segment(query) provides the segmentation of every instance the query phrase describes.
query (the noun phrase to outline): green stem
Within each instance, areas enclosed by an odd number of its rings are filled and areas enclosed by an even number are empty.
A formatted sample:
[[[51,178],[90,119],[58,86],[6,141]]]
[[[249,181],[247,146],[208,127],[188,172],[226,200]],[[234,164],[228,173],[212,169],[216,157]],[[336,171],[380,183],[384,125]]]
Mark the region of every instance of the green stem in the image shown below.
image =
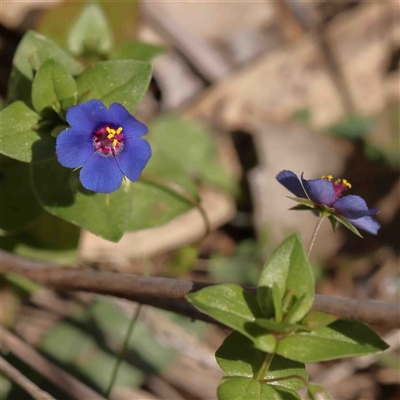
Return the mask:
[[[137,321],[138,321],[139,315],[141,310],[142,304],[139,304],[129,324],[128,329],[125,336],[122,348],[118,356],[118,358],[113,370],[111,379],[108,387],[106,393],[106,398],[109,399],[110,397],[111,391],[114,386],[121,363],[124,358],[128,348],[129,340],[132,334]],[[149,259],[146,257],[144,257],[143,262],[144,269],[143,272],[143,276],[150,276],[150,268]]]
[[[313,233],[308,249],[307,253],[307,257],[309,258],[313,247],[318,233],[323,221],[325,217],[321,213],[320,216],[316,226]]]
[[[262,365],[258,371],[254,376],[254,379],[261,381],[265,375],[268,371],[272,361],[275,354],[276,353],[267,353],[264,360]]]
[[[110,399],[111,391],[116,381],[117,375],[121,364],[127,351],[129,340],[132,334],[135,325],[138,319],[141,308],[139,304],[129,324],[127,332],[125,336],[122,348],[118,356],[118,358],[113,370],[110,382],[105,394],[106,399]]]

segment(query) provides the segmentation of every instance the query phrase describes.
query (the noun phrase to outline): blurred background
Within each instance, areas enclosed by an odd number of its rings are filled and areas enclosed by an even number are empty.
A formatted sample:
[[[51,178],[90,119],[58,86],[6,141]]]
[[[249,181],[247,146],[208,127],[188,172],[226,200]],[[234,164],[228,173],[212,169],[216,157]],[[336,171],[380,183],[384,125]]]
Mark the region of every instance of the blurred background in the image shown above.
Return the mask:
[[[399,302],[400,161],[399,122],[400,82],[400,3],[374,1],[280,1],[270,2],[199,2],[183,1],[101,2],[117,40],[135,39],[153,45],[152,61],[154,73],[150,88],[136,115],[139,120],[149,124],[161,115],[174,114],[199,123],[211,136],[218,149],[218,159],[230,176],[229,191],[221,184],[201,187],[202,203],[211,221],[212,231],[203,241],[204,223],[195,209],[160,227],[126,234],[117,245],[82,231],[77,258],[79,265],[100,270],[140,274],[148,267],[152,276],[165,276],[211,282],[232,282],[251,285],[256,283],[261,267],[275,246],[292,232],[299,231],[305,243],[309,242],[316,219],[311,213],[288,211],[293,205],[285,196],[290,195],[274,178],[284,168],[313,179],[328,174],[349,180],[353,187],[350,193],[362,196],[370,208],[381,209],[377,219],[382,226],[378,236],[367,235],[361,240],[341,226],[335,235],[327,222],[323,225],[313,250],[312,261],[317,280],[317,293],[365,299]],[[130,319],[136,307],[134,303],[85,293],[57,293],[33,290],[31,282],[8,280],[0,284],[1,324],[11,329],[54,362],[96,390],[105,391]],[[214,352],[227,334],[225,330],[144,306],[113,392],[114,399],[213,399],[222,374],[214,359]],[[310,380],[323,385],[337,400],[394,400],[400,398],[399,332],[373,326],[392,345],[388,351],[378,356],[308,365]],[[22,35],[29,29],[36,29],[61,44],[71,23],[83,7],[83,2],[3,1],[0,32],[0,96],[5,99],[13,55]],[[32,370],[22,360],[10,355],[7,359],[33,381],[59,399],[70,398]],[[0,375],[0,399],[29,399],[27,394]],[[28,256],[32,253],[25,247],[18,253]],[[173,129],[167,127],[165,134],[174,135]]]

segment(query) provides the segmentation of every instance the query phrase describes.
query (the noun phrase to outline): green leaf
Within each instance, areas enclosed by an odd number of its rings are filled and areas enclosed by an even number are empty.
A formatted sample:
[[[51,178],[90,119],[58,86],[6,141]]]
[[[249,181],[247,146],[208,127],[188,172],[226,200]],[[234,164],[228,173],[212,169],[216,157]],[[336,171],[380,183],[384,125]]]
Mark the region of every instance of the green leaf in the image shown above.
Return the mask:
[[[375,118],[363,116],[353,115],[335,125],[331,126],[328,130],[331,134],[350,140],[354,140],[362,138],[368,135],[372,130],[376,122]]]
[[[349,229],[352,232],[358,236],[362,238],[364,238],[363,237],[354,225],[353,225],[345,218],[335,213],[336,214],[332,214],[332,217]]]
[[[132,206],[129,214],[126,215],[126,229],[130,231],[159,226],[192,209],[194,203],[198,202],[198,191],[181,166],[156,148],[152,148],[153,154],[146,168],[139,181],[129,185],[131,192],[131,198]],[[176,190],[184,192],[181,196]],[[187,199],[185,195],[192,200],[192,202]]]
[[[307,393],[310,400],[333,400],[332,396],[323,388],[321,386],[313,384],[309,384],[307,388]]]
[[[274,313],[274,307],[272,289],[275,285],[277,294],[282,300],[289,291],[293,299],[291,307],[289,306],[287,319],[284,321],[288,323],[294,323],[302,319],[310,309],[314,299],[314,282],[313,273],[309,262],[306,256],[305,250],[299,236],[296,234],[289,237],[277,247],[265,265],[261,273],[258,285],[258,300],[266,318],[272,317]]]
[[[310,211],[310,207],[305,205],[300,204],[296,206],[290,208],[290,210],[301,211]]]
[[[209,315],[218,321],[238,331],[245,331],[245,324],[248,322],[254,322],[256,318],[261,316],[261,311],[258,306],[256,298],[251,295],[238,285],[232,284],[222,284],[207,287],[196,292],[185,295],[188,301],[201,311]]]
[[[161,149],[172,159],[176,160],[192,178],[221,189],[231,192],[236,191],[236,186],[233,179],[218,162],[217,148],[210,132],[197,122],[188,120],[178,116],[172,115],[166,115],[156,120],[149,128],[151,136],[150,140],[153,146]]]
[[[59,363],[83,376],[103,391],[105,391],[113,371],[117,358],[114,354],[107,350],[97,343],[95,336],[91,335],[76,324],[65,322],[58,325],[49,331],[42,340],[39,348],[45,354]],[[144,374],[139,370],[123,359],[119,368],[116,382],[116,386],[131,387],[139,386],[143,382]]]
[[[77,250],[80,234],[80,229],[74,225],[53,216],[43,211],[40,217],[25,230],[15,235],[3,238],[0,238],[0,247],[4,248],[14,253],[23,257],[60,264],[69,264],[77,262]]]
[[[299,204],[309,208],[315,208],[316,206],[314,202],[308,199],[304,198],[295,197],[287,196],[290,199],[298,203],[301,203]],[[300,207],[299,209],[303,210],[307,208]],[[296,206],[299,207],[301,206]]]
[[[139,319],[135,324],[134,331],[128,342],[128,352],[134,353],[136,359],[140,359],[143,372],[153,373],[163,371],[174,360],[177,354],[176,350],[163,343],[159,343],[155,338],[151,329]],[[94,324],[100,332],[118,343],[122,344],[126,336],[130,322],[130,318],[118,307],[106,299],[100,299],[93,302],[87,310],[87,320],[89,324]]]
[[[311,332],[301,332],[290,335],[281,339],[277,344],[276,353],[284,357],[301,362],[314,362],[330,360],[338,358],[353,356],[372,354],[385,350],[388,346],[373,330],[363,323],[352,321],[339,320],[321,329]]]
[[[65,68],[51,58],[42,64],[37,73],[33,81],[32,88],[32,103],[35,110],[39,113],[50,110],[54,110],[58,113],[62,110],[62,100],[73,99],[71,105],[76,104],[77,88],[74,78]]]
[[[264,318],[258,318],[255,322],[259,326],[264,328],[269,331],[273,332],[286,333],[296,330],[305,328],[302,325],[277,322],[273,320],[269,320]]]
[[[52,41],[39,33],[32,31],[28,31],[24,36],[17,49],[13,61],[13,70],[10,78],[9,89],[9,102],[20,99],[25,101],[29,104],[31,100],[31,84],[34,77],[35,71],[38,71],[41,65],[50,58],[64,67],[68,72],[74,76],[78,75],[84,68],[80,63],[59,47]]]
[[[272,285],[272,299],[274,307],[274,313],[275,319],[278,323],[282,321],[282,316],[283,318],[282,311],[282,299],[280,287],[278,286],[276,282]]]
[[[301,324],[308,328],[312,330],[317,330],[329,325],[338,319],[337,317],[332,315],[320,312],[309,312],[306,316],[301,322]]]
[[[0,119],[1,123],[0,130],[0,144],[1,154],[16,160],[24,162],[39,161],[54,156],[55,148],[55,139],[48,134],[42,134],[36,129],[40,120],[40,115],[29,108],[26,104],[21,101],[17,101],[4,108],[0,113]]]
[[[263,364],[267,354],[255,348],[253,342],[244,336],[237,332],[232,332],[224,341],[216,353],[216,360],[221,369],[229,376],[238,376],[251,378],[255,376]],[[299,376],[307,381],[308,377],[304,364],[287,359],[275,354],[268,370],[264,375],[259,378],[262,380],[268,380],[271,385],[277,385],[291,389],[296,390],[304,386],[304,381],[294,377],[286,379],[281,379],[283,378],[295,375]],[[273,382],[274,378],[279,380]]]
[[[85,5],[85,6],[71,27],[68,33],[67,40],[68,48],[73,54],[78,55],[85,53],[101,55],[107,54],[113,48],[113,36],[111,28],[108,22],[107,18],[99,4],[90,2]]]
[[[261,311],[255,298],[238,285],[232,284],[222,284],[205,288],[193,293],[186,295],[188,301],[201,311],[229,327],[241,333],[253,341],[260,350],[272,352],[275,348],[276,340],[273,335],[260,327],[254,322],[256,318],[261,317]]]
[[[130,208],[132,204],[131,197],[130,185],[124,181],[120,189],[110,194],[104,194],[88,191],[81,186],[78,176],[79,172],[64,168],[55,158],[48,161],[31,165],[31,177],[36,196],[43,208],[51,214],[72,223],[108,240],[117,241],[121,238],[126,229],[126,219],[130,212]]]
[[[224,377],[217,390],[217,396],[219,400],[272,400],[270,399],[279,400],[300,400],[300,396],[294,391],[278,386],[264,384],[251,378],[239,377]]]
[[[165,52],[165,50],[163,47],[152,45],[150,44],[132,40],[128,40],[117,44],[116,45],[109,55],[111,59],[121,60],[122,59],[129,59],[138,60],[142,61],[149,62],[154,58],[159,55]]]
[[[47,9],[45,13],[36,21],[39,31],[55,40],[62,46],[71,26],[71,22],[76,20],[86,5],[85,2],[63,2]],[[119,2],[101,1],[101,6],[107,16],[108,22],[114,35],[115,40],[120,40],[135,37],[138,24],[138,14],[139,3],[131,1],[127,2]]]
[[[332,215],[331,214],[328,218],[331,224],[333,230],[335,233],[338,225],[338,220]]]
[[[146,92],[151,78],[152,69],[150,64],[142,61],[126,60],[118,60],[116,61],[106,61],[97,63],[92,67],[87,69],[78,77],[77,82],[79,97],[82,101],[86,101],[90,99],[96,99],[100,100],[107,106],[115,102],[121,103],[129,112],[133,113],[139,104]]]
[[[260,259],[260,248],[256,241],[251,239],[247,239],[242,241],[237,245],[233,254],[229,256],[224,256],[220,254],[216,254],[211,257],[209,265],[209,274],[213,281],[221,282],[242,283],[254,286],[258,280],[260,272],[259,257]]]
[[[20,162],[1,156],[0,169],[0,186],[1,190],[0,215],[0,234],[9,233],[21,229],[39,217],[43,211],[36,199],[30,185],[29,176],[29,165],[25,163]]]
[[[296,110],[292,113],[291,117],[297,122],[304,124],[310,125],[312,122],[312,114],[310,109],[308,108],[302,108],[297,110]]]
[[[400,159],[398,150],[400,147],[400,103],[398,98],[393,97],[392,99],[388,99],[380,110],[374,129],[365,139],[364,148],[364,153],[365,157],[376,162],[388,164],[393,169],[397,171],[400,169]]]

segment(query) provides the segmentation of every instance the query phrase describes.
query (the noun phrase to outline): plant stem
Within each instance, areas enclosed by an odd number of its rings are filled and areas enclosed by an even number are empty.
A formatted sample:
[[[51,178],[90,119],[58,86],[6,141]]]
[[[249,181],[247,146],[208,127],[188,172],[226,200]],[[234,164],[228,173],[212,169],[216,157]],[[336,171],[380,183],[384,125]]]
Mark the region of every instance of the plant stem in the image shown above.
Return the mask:
[[[116,364],[114,368],[110,382],[106,392],[106,398],[110,400],[111,391],[115,383],[117,376],[119,368],[126,353],[130,338],[132,334],[137,321],[141,310],[142,304],[138,304],[137,308],[135,312],[130,321],[127,332],[124,339],[123,345],[118,357]],[[148,257],[143,257],[143,276],[150,276],[150,265]]]
[[[276,353],[267,353],[265,357],[264,361],[262,365],[258,371],[254,376],[254,379],[261,380],[263,380],[263,378],[268,371],[271,363],[275,354]]]
[[[117,376],[119,368],[126,353],[131,335],[133,331],[135,325],[138,319],[142,305],[138,305],[138,306],[129,324],[127,332],[125,336],[122,348],[118,356],[117,361],[113,370],[111,379],[105,395],[107,399],[111,399],[110,398],[111,391],[116,381]]]
[[[318,233],[322,223],[325,217],[321,213],[320,216],[316,226],[313,233],[308,249],[307,253],[307,257],[309,258],[313,247]]]

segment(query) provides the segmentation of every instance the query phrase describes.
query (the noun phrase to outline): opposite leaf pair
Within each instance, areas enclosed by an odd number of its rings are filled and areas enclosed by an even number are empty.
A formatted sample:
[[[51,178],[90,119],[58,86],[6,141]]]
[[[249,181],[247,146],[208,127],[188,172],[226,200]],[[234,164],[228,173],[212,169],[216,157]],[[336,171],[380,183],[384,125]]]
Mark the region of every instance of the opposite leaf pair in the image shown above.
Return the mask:
[[[342,357],[369,354],[384,350],[387,346],[374,331],[364,324],[353,321],[336,320],[334,316],[310,311],[314,298],[314,280],[312,270],[298,235],[293,235],[284,241],[273,253],[263,268],[258,285],[257,299],[239,286],[232,284],[225,284],[208,287],[197,292],[187,295],[187,299],[198,309],[235,330],[224,342],[217,352],[217,361],[228,377],[223,380],[218,392],[220,399],[238,399],[241,391],[245,393],[252,388],[260,393],[259,398],[293,399],[300,397],[293,391],[306,384],[305,362],[325,361]],[[267,389],[264,384],[273,385]],[[275,392],[275,397],[270,393]]]

